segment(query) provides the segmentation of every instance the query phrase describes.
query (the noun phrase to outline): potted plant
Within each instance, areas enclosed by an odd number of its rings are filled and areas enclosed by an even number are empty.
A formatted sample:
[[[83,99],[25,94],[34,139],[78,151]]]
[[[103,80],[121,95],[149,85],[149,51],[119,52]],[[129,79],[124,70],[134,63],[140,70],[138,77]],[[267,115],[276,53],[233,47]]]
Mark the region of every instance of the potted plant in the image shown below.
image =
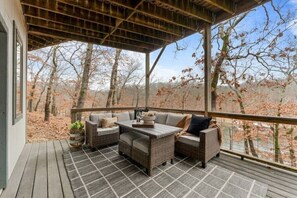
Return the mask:
[[[155,113],[153,112],[143,112],[142,119],[144,124],[154,124],[155,118]]]
[[[84,132],[85,134],[84,128],[84,124],[80,121],[76,121],[70,125],[70,145],[77,148],[81,147],[84,141]]]

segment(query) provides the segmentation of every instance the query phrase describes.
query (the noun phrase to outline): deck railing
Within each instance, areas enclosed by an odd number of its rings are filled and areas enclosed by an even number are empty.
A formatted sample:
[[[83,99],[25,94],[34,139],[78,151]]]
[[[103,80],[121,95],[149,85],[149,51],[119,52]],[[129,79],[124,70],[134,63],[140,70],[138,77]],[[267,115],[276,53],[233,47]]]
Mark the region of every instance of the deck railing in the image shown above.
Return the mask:
[[[262,116],[230,113],[212,112],[208,112],[208,115],[216,119],[220,126],[224,136],[223,143],[221,150],[224,152],[239,156],[243,159],[244,158],[257,161],[265,164],[268,166],[273,166],[292,171],[297,172],[296,164],[286,162],[280,163],[274,161],[274,145],[275,141],[273,138],[273,134],[269,134],[269,129],[276,124],[280,126],[285,126],[293,129],[293,131],[297,130],[297,118]],[[237,140],[234,140],[233,136],[239,133],[237,132],[244,129],[240,128],[244,123],[249,123],[250,126],[256,126],[260,125],[260,128],[255,128],[256,133],[257,134],[251,137],[254,143],[255,149],[258,153],[258,156],[256,157],[251,154],[246,154],[244,147],[244,141],[237,137]],[[71,109],[71,119],[73,123],[76,119],[77,113],[111,111],[115,112],[118,111],[131,111],[135,109],[135,107],[113,107],[111,108],[93,108]],[[167,112],[185,114],[193,114],[204,115],[204,111],[191,110],[173,109],[150,107],[148,107],[149,110],[161,112]],[[288,155],[295,156],[295,152],[297,153],[294,149],[289,152],[293,152],[293,154],[283,153],[283,155],[288,157]],[[258,134],[258,130],[260,135],[265,136],[266,141],[262,141]],[[281,153],[286,151],[281,150]],[[262,129],[268,129],[266,131]],[[296,161],[296,159],[290,159]]]

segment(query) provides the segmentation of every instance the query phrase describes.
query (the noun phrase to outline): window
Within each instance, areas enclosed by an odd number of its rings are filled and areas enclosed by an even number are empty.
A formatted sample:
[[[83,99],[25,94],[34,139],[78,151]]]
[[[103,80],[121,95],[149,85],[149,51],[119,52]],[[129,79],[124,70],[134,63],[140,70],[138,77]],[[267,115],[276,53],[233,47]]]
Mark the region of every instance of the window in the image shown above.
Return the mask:
[[[18,31],[16,27],[15,20],[13,23],[13,113],[13,124],[17,123],[22,117],[23,115],[23,86],[22,88],[23,82],[22,84],[23,76],[23,45]]]

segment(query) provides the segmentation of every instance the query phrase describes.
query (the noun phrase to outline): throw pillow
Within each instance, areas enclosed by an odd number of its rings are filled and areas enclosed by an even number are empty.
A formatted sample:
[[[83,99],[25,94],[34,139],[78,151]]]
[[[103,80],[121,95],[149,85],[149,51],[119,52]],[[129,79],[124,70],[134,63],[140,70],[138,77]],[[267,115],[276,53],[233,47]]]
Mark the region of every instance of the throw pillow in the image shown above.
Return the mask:
[[[199,136],[200,131],[201,131],[208,128],[209,126],[210,120],[213,118],[209,117],[204,117],[193,115],[192,116],[192,117],[189,128],[188,128],[187,132],[195,135]]]
[[[114,118],[103,118],[101,124],[102,122],[102,128],[109,128],[117,125],[114,123],[117,122],[117,117],[112,117]]]

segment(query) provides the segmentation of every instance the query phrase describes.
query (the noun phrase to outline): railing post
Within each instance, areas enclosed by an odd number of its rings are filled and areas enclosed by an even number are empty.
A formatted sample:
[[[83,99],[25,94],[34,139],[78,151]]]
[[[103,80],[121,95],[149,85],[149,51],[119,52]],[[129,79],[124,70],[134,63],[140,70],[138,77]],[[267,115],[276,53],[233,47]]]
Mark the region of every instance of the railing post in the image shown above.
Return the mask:
[[[205,24],[204,33],[204,91],[205,109],[205,116],[209,117],[209,112],[211,109],[211,24]]]
[[[77,122],[76,121],[76,112],[73,111],[73,109],[71,109],[71,123]]]
[[[145,106],[147,109],[148,105],[149,98],[150,86],[150,74],[149,76],[150,70],[150,54],[148,53],[146,53],[146,60],[145,64],[146,62],[145,69]]]

